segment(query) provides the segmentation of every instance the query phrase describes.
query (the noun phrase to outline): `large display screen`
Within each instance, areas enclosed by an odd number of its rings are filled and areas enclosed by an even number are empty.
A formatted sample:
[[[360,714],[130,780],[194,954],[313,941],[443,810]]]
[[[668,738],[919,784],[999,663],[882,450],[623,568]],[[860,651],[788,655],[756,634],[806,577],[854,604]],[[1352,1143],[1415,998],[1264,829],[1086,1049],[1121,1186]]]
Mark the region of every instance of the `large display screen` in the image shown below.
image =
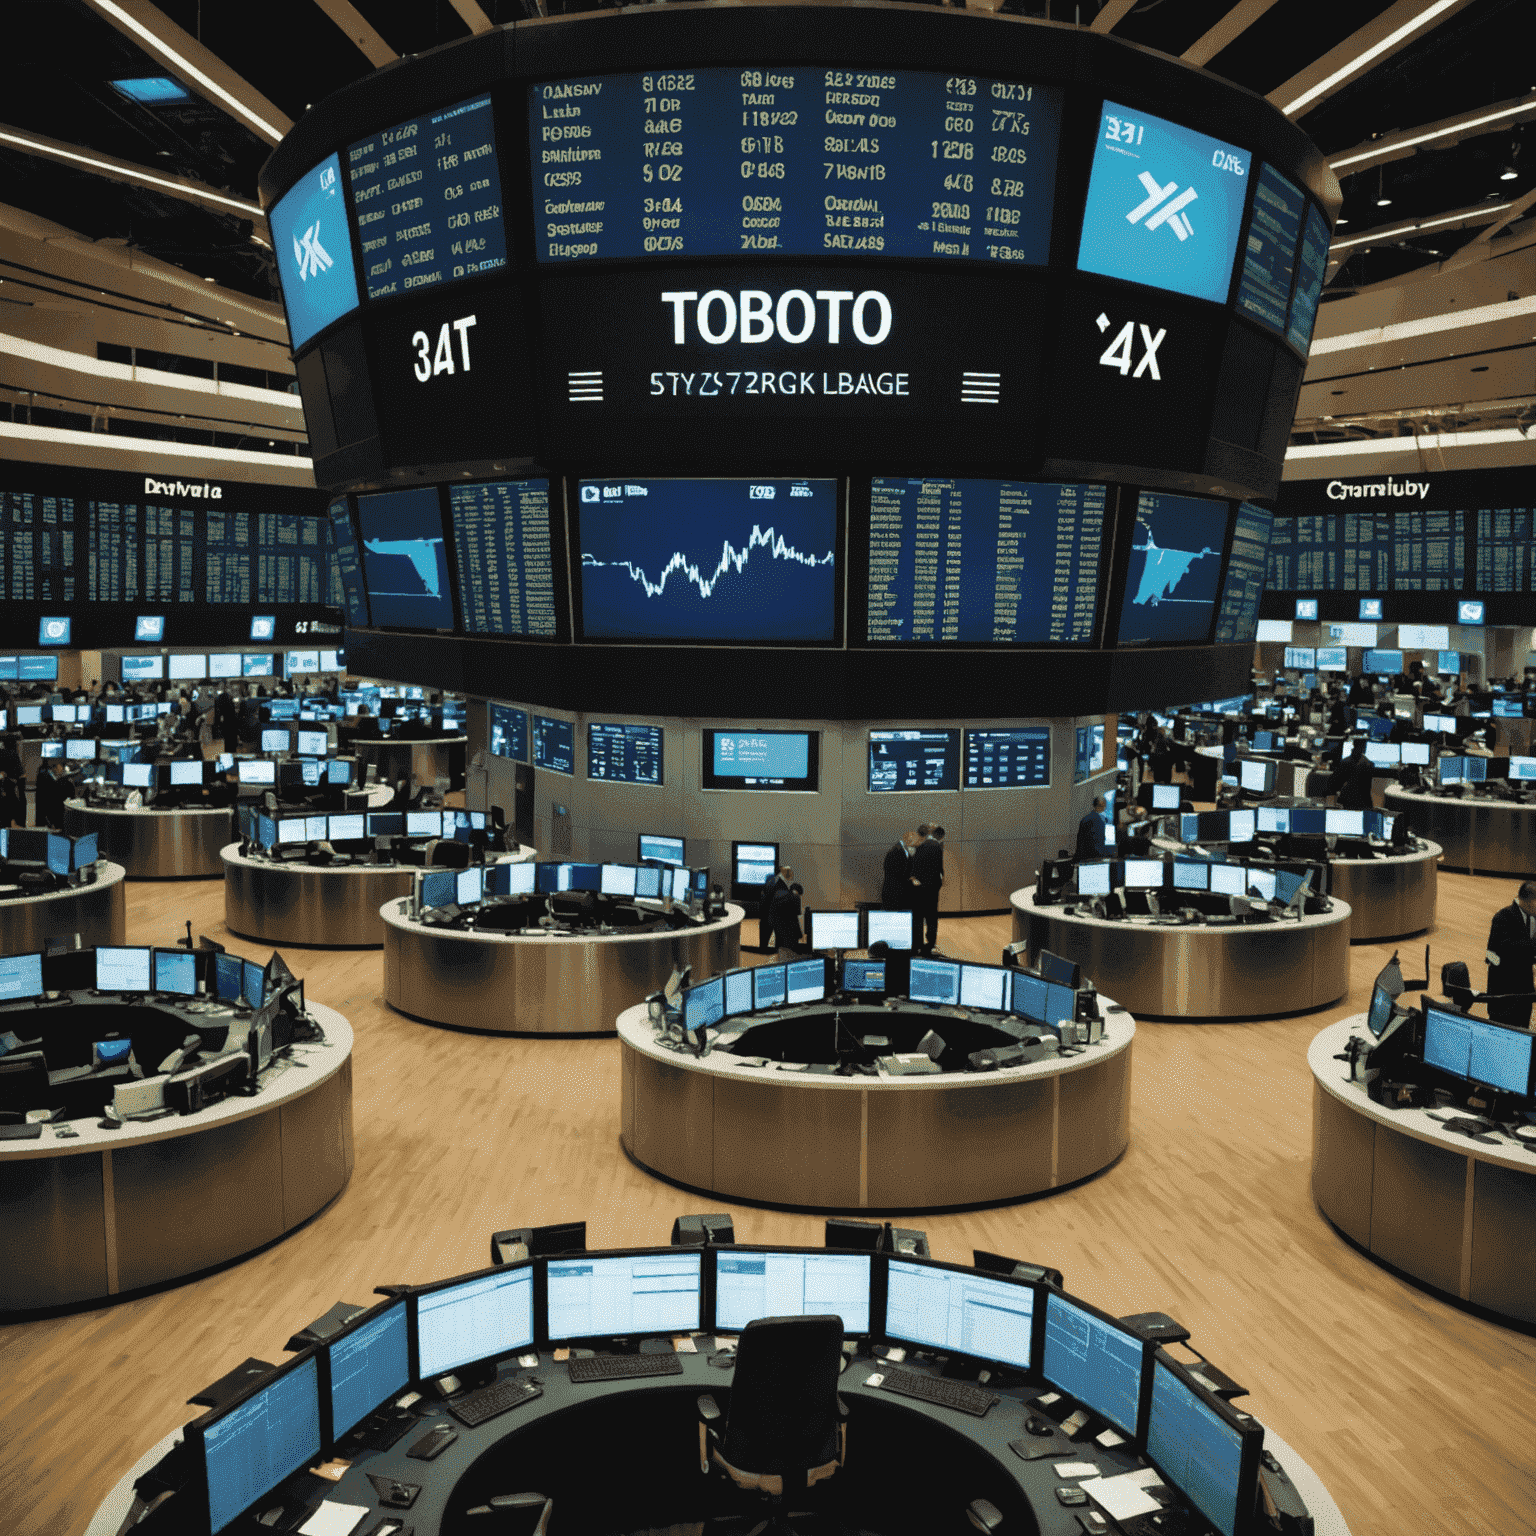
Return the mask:
[[[1290,308],[1287,339],[1294,348],[1305,356],[1309,350],[1327,266],[1327,256],[1330,238],[1327,222],[1319,209],[1314,206],[1309,210],[1299,260],[1299,274]]]
[[[1296,258],[1307,202],[1301,190],[1267,163],[1260,167],[1237,296],[1237,308],[1278,335],[1286,335]]]
[[[772,253],[809,256],[839,254],[1044,264],[1049,254],[1062,92],[1017,82],[915,71],[752,66],[569,79],[539,84],[529,89],[530,147],[539,261]]]
[[[1496,507],[1476,510],[1476,590],[1485,593],[1527,592],[1533,590],[1531,551],[1533,520],[1531,507]],[[1450,647],[1448,639],[1439,648]]]
[[[492,703],[490,707],[490,753],[494,755],[519,761],[528,761],[528,712],[511,707]]]
[[[296,352],[314,335],[358,307],[358,291],[342,193],[339,155],[333,153],[297,182],[269,211],[269,221],[288,321],[290,345]]]
[[[1275,518],[1271,536],[1267,580],[1269,589],[1285,592],[1337,591],[1352,592],[1454,592],[1464,589],[1466,572],[1464,527],[1467,515],[1458,509],[1369,513],[1348,511],[1338,514]]]
[[[1002,481],[875,478],[871,483],[866,635],[868,642],[1090,643],[1094,635],[1106,492],[1104,485],[1073,485]]]
[[[1050,727],[1039,726],[974,729],[965,730],[965,788],[975,789],[1048,786],[1050,782]]]
[[[358,497],[358,512],[363,548],[363,564],[374,625],[426,630],[451,630],[454,626],[442,517],[436,488],[422,488]]]
[[[594,723],[588,725],[588,779],[617,782],[656,785],[663,783],[663,731],[660,726],[644,724]]]
[[[1118,632],[1119,644],[1198,643],[1207,639],[1220,579],[1229,505],[1194,497],[1144,492],[1140,493]]]
[[[337,571],[340,577],[348,625],[367,627],[369,622],[366,591],[355,531],[352,524],[348,500],[342,497],[332,502],[329,509],[332,547]]]
[[[468,632],[555,638],[557,631],[554,572],[551,547],[548,480],[534,480],[450,486],[449,491],[464,627]]]
[[[758,730],[725,730],[707,729],[702,732],[703,759],[701,783],[704,789],[816,791],[819,779],[819,735],[813,732]]]
[[[544,770],[574,775],[574,722],[535,714],[533,718],[533,765]]]
[[[1215,633],[1215,643],[1247,643],[1255,640],[1259,624],[1258,613],[1265,586],[1268,553],[1273,517],[1269,510],[1243,502],[1238,510]]]
[[[370,300],[442,284],[506,266],[506,240],[491,98],[484,95],[391,127],[348,147],[348,174],[363,263],[364,285]]]
[[[870,730],[869,735],[868,790],[872,793],[959,789],[960,730],[942,728]]]
[[[1155,116],[1105,100],[1099,124],[1077,260],[1078,270],[1160,288],[1220,304],[1227,299],[1245,202],[1249,156],[1246,150]]]
[[[828,480],[651,479],[579,482],[581,635],[587,639],[794,643],[836,640],[836,481]]]

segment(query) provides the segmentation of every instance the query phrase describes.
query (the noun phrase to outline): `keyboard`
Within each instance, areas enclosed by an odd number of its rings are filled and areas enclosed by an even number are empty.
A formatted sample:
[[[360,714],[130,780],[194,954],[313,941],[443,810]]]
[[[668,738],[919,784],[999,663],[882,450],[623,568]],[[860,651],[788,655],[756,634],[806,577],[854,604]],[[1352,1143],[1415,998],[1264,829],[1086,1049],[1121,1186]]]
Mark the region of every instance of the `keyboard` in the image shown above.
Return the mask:
[[[683,1374],[683,1364],[677,1353],[626,1355],[596,1355],[588,1357],[572,1357],[567,1363],[569,1380],[578,1383],[592,1383]]]
[[[1171,1506],[1118,1521],[1119,1527],[1124,1536],[1188,1536],[1203,1529],[1203,1523],[1197,1522],[1186,1509],[1178,1506]]]
[[[998,1396],[975,1386],[944,1378],[926,1376],[886,1367],[882,1385],[885,1390],[940,1406],[951,1408],[981,1418],[1000,1400]]]
[[[468,1393],[448,1404],[448,1410],[463,1426],[471,1428],[542,1395],[542,1388],[526,1380],[504,1380]]]

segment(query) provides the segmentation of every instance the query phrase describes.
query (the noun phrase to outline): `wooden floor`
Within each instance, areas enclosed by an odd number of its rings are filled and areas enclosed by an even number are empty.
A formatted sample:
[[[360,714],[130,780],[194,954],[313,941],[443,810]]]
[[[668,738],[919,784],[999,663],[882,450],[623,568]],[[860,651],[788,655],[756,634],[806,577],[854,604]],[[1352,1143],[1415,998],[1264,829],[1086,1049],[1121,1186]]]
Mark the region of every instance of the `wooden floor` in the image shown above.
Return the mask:
[[[1337,1236],[1314,1208],[1309,1188],[1311,1090],[1305,1048],[1320,1026],[1362,1008],[1390,945],[1355,948],[1348,999],[1318,1015],[1242,1025],[1142,1024],[1136,1044],[1129,1150],[1116,1166],[1076,1189],[1001,1209],[912,1220],[928,1231],[936,1257],[968,1262],[973,1246],[1047,1262],[1064,1270],[1068,1287],[1115,1314],[1164,1309],[1189,1327],[1200,1350],[1252,1391],[1245,1405],[1301,1453],[1332,1491],[1355,1536],[1505,1536],[1536,1530],[1536,1339],[1476,1318],[1388,1274]],[[615,1040],[512,1039],[432,1029],[394,1014],[382,1003],[378,952],[284,951],[313,998],[341,1010],[355,1027],[356,1172],[343,1195],[302,1230],[242,1264],[138,1300],[0,1328],[0,1534],[76,1536],[122,1471],[159,1438],[192,1416],[187,1397],[250,1355],[278,1361],[289,1333],[342,1299],[366,1304],[376,1283],[428,1280],[485,1265],[493,1229],[585,1217],[593,1246],[666,1243],[675,1214],[729,1208],[741,1241],[821,1243],[822,1218],[738,1206],[677,1190],[636,1168],[619,1148],[619,1064]],[[263,960],[268,951],[227,935],[220,881],[132,884],[127,942],[174,942],[184,923]],[[1510,882],[1442,874],[1434,959],[1480,961],[1490,914],[1511,899]],[[939,946],[949,955],[994,961],[1012,933],[1005,917],[943,922]],[[1422,963],[1423,939],[1403,945],[1408,975]]]

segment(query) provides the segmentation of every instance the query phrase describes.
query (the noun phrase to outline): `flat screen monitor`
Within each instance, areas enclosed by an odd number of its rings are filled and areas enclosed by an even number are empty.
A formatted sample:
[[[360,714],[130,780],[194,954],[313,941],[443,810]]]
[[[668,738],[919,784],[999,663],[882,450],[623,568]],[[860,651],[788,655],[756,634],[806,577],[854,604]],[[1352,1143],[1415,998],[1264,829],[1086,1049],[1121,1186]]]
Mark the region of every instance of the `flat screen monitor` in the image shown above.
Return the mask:
[[[434,631],[454,629],[454,618],[441,507],[437,487],[414,487],[405,490],[358,496],[357,506],[365,581],[373,623],[379,627]]]
[[[600,894],[621,898],[634,898],[636,894],[636,883],[637,871],[635,866],[622,864],[605,864],[601,866],[600,885]]]
[[[779,843],[742,842],[732,842],[732,877],[734,886],[750,888],[760,891],[774,875],[779,865]]]
[[[326,1348],[329,1364],[330,1442],[340,1440],[370,1414],[402,1393],[410,1383],[408,1302],[404,1297],[393,1297],[350,1324],[344,1332],[332,1338]]]
[[[1241,864],[1211,864],[1210,871],[1210,889],[1213,894],[1243,896],[1246,892],[1245,869]]]
[[[784,964],[759,966],[752,970],[754,1010],[761,1010],[781,1006],[787,1002],[787,968]]]
[[[1426,742],[1402,742],[1399,747],[1401,765],[1408,766],[1427,767],[1430,762],[1430,744]]]
[[[532,720],[533,750],[533,764],[535,768],[574,776],[574,722],[535,714]]]
[[[1146,859],[1132,858],[1124,861],[1124,885],[1126,889],[1161,889],[1164,884],[1164,862],[1160,859]]]
[[[1257,625],[1255,638],[1258,643],[1278,643],[1289,645],[1293,638],[1293,621],[1289,620],[1259,619]]]
[[[359,840],[366,838],[366,819],[364,813],[335,814],[328,818],[328,839],[334,843]]]
[[[1274,871],[1250,865],[1246,867],[1247,895],[1266,901],[1276,900],[1277,890],[1277,876]]]
[[[214,955],[214,984],[217,997],[221,1000],[231,1002],[239,1001],[243,995],[243,960],[240,956],[220,951]]]
[[[867,787],[870,793],[939,791],[957,790],[959,786],[961,733],[959,729],[872,730],[868,734],[868,764]]]
[[[156,948],[153,957],[154,992],[187,996],[196,996],[196,956],[191,950]]]
[[[1256,808],[1256,832],[1261,835],[1286,834],[1292,832],[1292,810],[1286,807],[1262,806]]]
[[[1274,762],[1245,759],[1239,763],[1239,774],[1240,784],[1243,789],[1252,793],[1261,794],[1274,793],[1277,766]]]
[[[1015,726],[995,728],[966,729],[964,733],[964,786],[967,790],[1049,786],[1051,729],[1046,726]]]
[[[919,958],[913,958],[910,963],[908,996],[912,1001],[943,1005],[955,1005],[959,999],[960,966],[957,962]]]
[[[1010,1008],[1012,1012],[1039,1023],[1044,1023],[1048,1021],[1050,984],[1040,977],[1026,971],[1013,971],[1012,976],[1012,986],[1010,998]]]
[[[528,712],[503,705],[493,703],[490,707],[490,751],[492,755],[526,762],[528,755]]]
[[[1109,862],[1080,863],[1075,867],[1076,886],[1079,894],[1087,896],[1106,896],[1110,893],[1112,866]]]
[[[328,784],[346,786],[352,784],[354,765],[353,760],[344,758],[329,759],[325,766],[325,780]]]
[[[1355,809],[1329,808],[1325,811],[1325,830],[1328,835],[1355,837],[1364,837],[1366,833],[1364,811]]]
[[[199,653],[173,653],[167,658],[168,668],[168,675],[171,679],[202,680],[208,676],[208,655]]]
[[[484,893],[484,868],[478,864],[457,872],[455,887],[455,903],[461,907],[476,904],[481,901]]]
[[[284,653],[284,675],[289,678],[314,674],[320,671],[320,653],[318,649],[291,650]]]
[[[1316,669],[1321,672],[1343,672],[1347,670],[1347,647],[1319,647],[1316,651]]]
[[[770,1317],[836,1315],[842,1319],[844,1336],[866,1336],[870,1331],[871,1253],[808,1252],[724,1248],[715,1250],[715,1305],[714,1328],[716,1332],[738,1333],[754,1320]]]
[[[95,951],[96,989],[104,992],[147,993],[151,991],[151,951],[149,947],[98,946]]]
[[[242,677],[247,678],[270,677],[274,675],[274,656],[269,653],[242,653]]]
[[[269,728],[261,729],[259,740],[260,750],[265,753],[270,752],[288,752],[291,738],[287,727]]]
[[[264,967],[257,962],[245,960],[242,965],[242,995],[251,1008],[258,1009],[262,1007],[266,994],[266,980]]]
[[[38,636],[38,645],[43,646],[66,646],[70,645],[72,622],[70,616],[45,616],[39,619]]]
[[[1317,622],[1319,617],[1319,607],[1317,598],[1300,598],[1295,600],[1294,619],[1298,621],[1309,622]]]
[[[687,989],[683,994],[683,1008],[684,1028],[690,1032],[718,1022],[724,1015],[724,978],[716,976]]]
[[[205,762],[201,759],[173,760],[170,764],[170,782],[173,787],[201,787],[204,781]]]
[[[1135,1439],[1140,1426],[1139,1417],[1148,1344],[1097,1310],[1051,1290],[1046,1296],[1045,1332],[1041,1366],[1043,1376],[1053,1385],[1111,1423],[1122,1434]]]
[[[1007,992],[1008,972],[1000,967],[967,963],[961,965],[959,1000],[961,1006],[999,1012],[1007,1011]]]
[[[866,913],[866,945],[871,946],[878,942],[884,942],[890,950],[910,951],[913,947],[914,917],[913,911],[901,909],[872,909]]]
[[[457,875],[453,869],[429,869],[423,874],[420,889],[421,906],[431,909],[455,904],[457,895]]]
[[[922,1263],[893,1258],[887,1260],[886,1297],[883,1336],[894,1342],[995,1361],[1024,1371],[1031,1367],[1036,1287],[954,1266]]]
[[[1379,767],[1392,767],[1399,766],[1401,762],[1400,744],[1372,740],[1365,744],[1365,756],[1373,764]]]
[[[588,722],[588,779],[596,781],[660,786],[664,781],[663,727],[653,724]]]
[[[42,956],[39,952],[0,956],[0,1003],[39,997],[43,994],[42,967]]]
[[[188,1436],[200,1446],[207,1497],[207,1530],[215,1536],[295,1472],[319,1458],[323,1443],[322,1410],[317,1356],[311,1350],[267,1377],[230,1405],[202,1418]]]
[[[1184,1494],[1222,1536],[1240,1536],[1249,1526],[1254,1503],[1263,1432],[1255,1419],[1239,1422],[1235,1411],[1197,1385],[1185,1370],[1160,1353],[1154,1358],[1147,1414],[1146,1441],[1148,1458],[1174,1487]]]
[[[276,619],[274,615],[256,615],[251,618],[248,639],[253,642],[264,642],[274,640],[276,631]]]
[[[282,819],[278,822],[277,843],[282,844],[304,844],[307,840],[307,818],[299,816]]]
[[[1151,792],[1151,809],[1155,811],[1178,811],[1180,803],[1181,786],[1172,784],[1166,785],[1154,784],[1150,786]]]
[[[838,637],[836,549],[839,540],[836,480],[645,479],[580,483],[574,528],[580,549],[580,635],[588,640],[785,644],[834,642]]]
[[[100,834],[93,832],[74,838],[71,857],[73,869],[77,871],[97,862],[99,855],[98,847]]]
[[[842,991],[854,995],[868,995],[883,996],[886,991],[886,963],[881,960],[848,959],[843,962]]]
[[[753,1009],[753,977],[751,968],[728,971],[724,976],[724,1003],[726,1016],[750,1013]]]
[[[1362,672],[1366,674],[1400,674],[1403,668],[1403,652],[1399,649],[1389,649],[1373,648],[1365,651],[1362,657]]]
[[[412,838],[429,837],[439,837],[442,833],[442,813],[438,811],[407,811],[405,815],[405,835]]]
[[[702,733],[702,788],[708,790],[789,791],[813,792],[818,789],[820,733],[799,731],[704,729]]]
[[[241,676],[241,658],[239,653],[227,652],[229,653],[210,653],[208,657],[208,674],[210,678],[232,678]]]
[[[793,1004],[821,1001],[826,997],[826,964],[821,958],[788,962],[786,966],[786,1001]]]
[[[1312,670],[1318,666],[1316,649],[1311,647],[1289,646],[1285,648],[1283,664],[1286,669],[1305,671]]]
[[[1437,672],[1441,675],[1459,675],[1461,666],[1461,656],[1459,651],[1447,649],[1439,651],[1437,658]]]
[[[135,617],[134,642],[138,644],[152,643],[157,644],[164,640],[165,626],[165,615],[141,615]]]
[[[452,1372],[470,1363],[503,1357],[535,1342],[533,1264],[521,1263],[423,1291],[416,1296],[417,1380],[427,1381]]]
[[[1358,619],[1362,621],[1372,621],[1379,622],[1384,619],[1383,602],[1382,598],[1360,598],[1358,602]]]
[[[20,680],[31,681],[56,681],[58,674],[58,657],[53,655],[33,656],[22,655],[18,661],[18,674]]]
[[[1472,626],[1480,626],[1485,623],[1486,605],[1482,600],[1464,601],[1458,601],[1456,622],[1461,625]]]
[[[1209,889],[1210,875],[1210,865],[1201,860],[1175,859],[1172,866],[1172,884],[1175,891],[1191,890],[1202,891]]]
[[[659,1253],[591,1255],[546,1261],[547,1337],[552,1341],[689,1333],[700,1329],[702,1318],[702,1251],[695,1249],[672,1249]]]
[[[305,756],[324,757],[328,749],[328,732],[321,730],[306,730],[301,728],[297,732],[297,754]]]
[[[1135,527],[1117,636],[1120,644],[1202,643],[1209,634],[1220,578],[1230,512],[1229,503],[1145,490],[1138,497]]]
[[[516,896],[532,894],[535,888],[536,866],[532,863],[498,865],[497,868],[506,870],[500,881],[505,885],[504,894]]]
[[[640,863],[652,862],[681,867],[686,864],[685,849],[685,839],[671,836],[640,833],[637,842],[637,853]],[[766,879],[772,874],[771,870],[762,878]]]
[[[125,655],[120,658],[120,674],[123,681],[134,682],[164,678],[165,657],[157,654],[147,655]]]
[[[64,755],[64,742],[56,740],[45,740],[39,743],[39,754],[41,759],[62,759]]]
[[[850,950],[860,948],[860,915],[858,911],[831,911],[817,910],[810,913],[811,947],[816,950]]]
[[[1442,651],[1448,649],[1450,644],[1449,626],[1444,624],[1403,623],[1398,626],[1398,642],[1400,647],[1406,650]]]
[[[243,785],[275,785],[277,778],[277,764],[271,760],[244,758],[237,760],[237,781]]]
[[[1394,999],[1391,992],[1378,983],[1373,986],[1372,994],[1367,1014],[1367,1027],[1374,1038],[1380,1038],[1391,1019]]]
[[[1515,1095],[1526,1096],[1530,1090],[1533,1036],[1527,1031],[1461,1015],[1426,1003],[1424,1011],[1424,1035],[1423,1058],[1426,1064],[1459,1078]]]
[[[94,760],[98,754],[98,748],[96,740],[89,738],[67,738],[64,743],[64,756],[67,760],[80,761]]]

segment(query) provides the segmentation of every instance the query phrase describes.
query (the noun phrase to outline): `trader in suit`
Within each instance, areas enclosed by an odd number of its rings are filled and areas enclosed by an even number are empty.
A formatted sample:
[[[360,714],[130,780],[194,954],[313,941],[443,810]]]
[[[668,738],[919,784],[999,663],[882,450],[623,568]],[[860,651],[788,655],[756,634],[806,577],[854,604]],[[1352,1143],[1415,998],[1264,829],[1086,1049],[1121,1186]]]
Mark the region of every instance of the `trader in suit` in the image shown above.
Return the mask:
[[[923,823],[917,829],[918,842],[912,853],[912,875],[915,881],[913,908],[916,915],[915,929],[920,923],[922,932],[914,934],[914,939],[923,954],[930,954],[936,945],[940,891],[944,881],[943,848],[944,828]]]
[[[764,885],[759,904],[759,950],[766,952],[771,951],[774,943],[773,932],[773,906],[776,897],[781,890],[788,890],[794,879],[794,871],[790,866],[783,866]]]
[[[804,950],[804,938],[801,925],[803,886],[797,882],[775,888],[771,908],[771,916],[774,944],[777,949]]]
[[[1355,740],[1351,755],[1332,776],[1329,783],[1329,792],[1335,794],[1341,807],[1353,809],[1370,809],[1373,804],[1373,779],[1376,768],[1365,754],[1365,740],[1361,738]]]
[[[884,855],[881,895],[881,907],[891,910],[909,910],[912,906],[915,884],[911,866],[912,851],[917,835],[913,832],[906,832]]]
[[[1536,972],[1536,881],[1525,881],[1519,888],[1513,903],[1495,913],[1490,927],[1485,958],[1488,968],[1487,991],[1491,994],[1511,994],[1506,1002],[1491,997],[1487,1005],[1489,1017],[1503,1024],[1529,1029],[1532,1007],[1531,993]]]
[[[1075,858],[1080,861],[1103,860],[1107,850],[1104,814],[1107,805],[1103,796],[1097,796],[1093,798],[1091,810],[1080,821],[1077,833]]]

